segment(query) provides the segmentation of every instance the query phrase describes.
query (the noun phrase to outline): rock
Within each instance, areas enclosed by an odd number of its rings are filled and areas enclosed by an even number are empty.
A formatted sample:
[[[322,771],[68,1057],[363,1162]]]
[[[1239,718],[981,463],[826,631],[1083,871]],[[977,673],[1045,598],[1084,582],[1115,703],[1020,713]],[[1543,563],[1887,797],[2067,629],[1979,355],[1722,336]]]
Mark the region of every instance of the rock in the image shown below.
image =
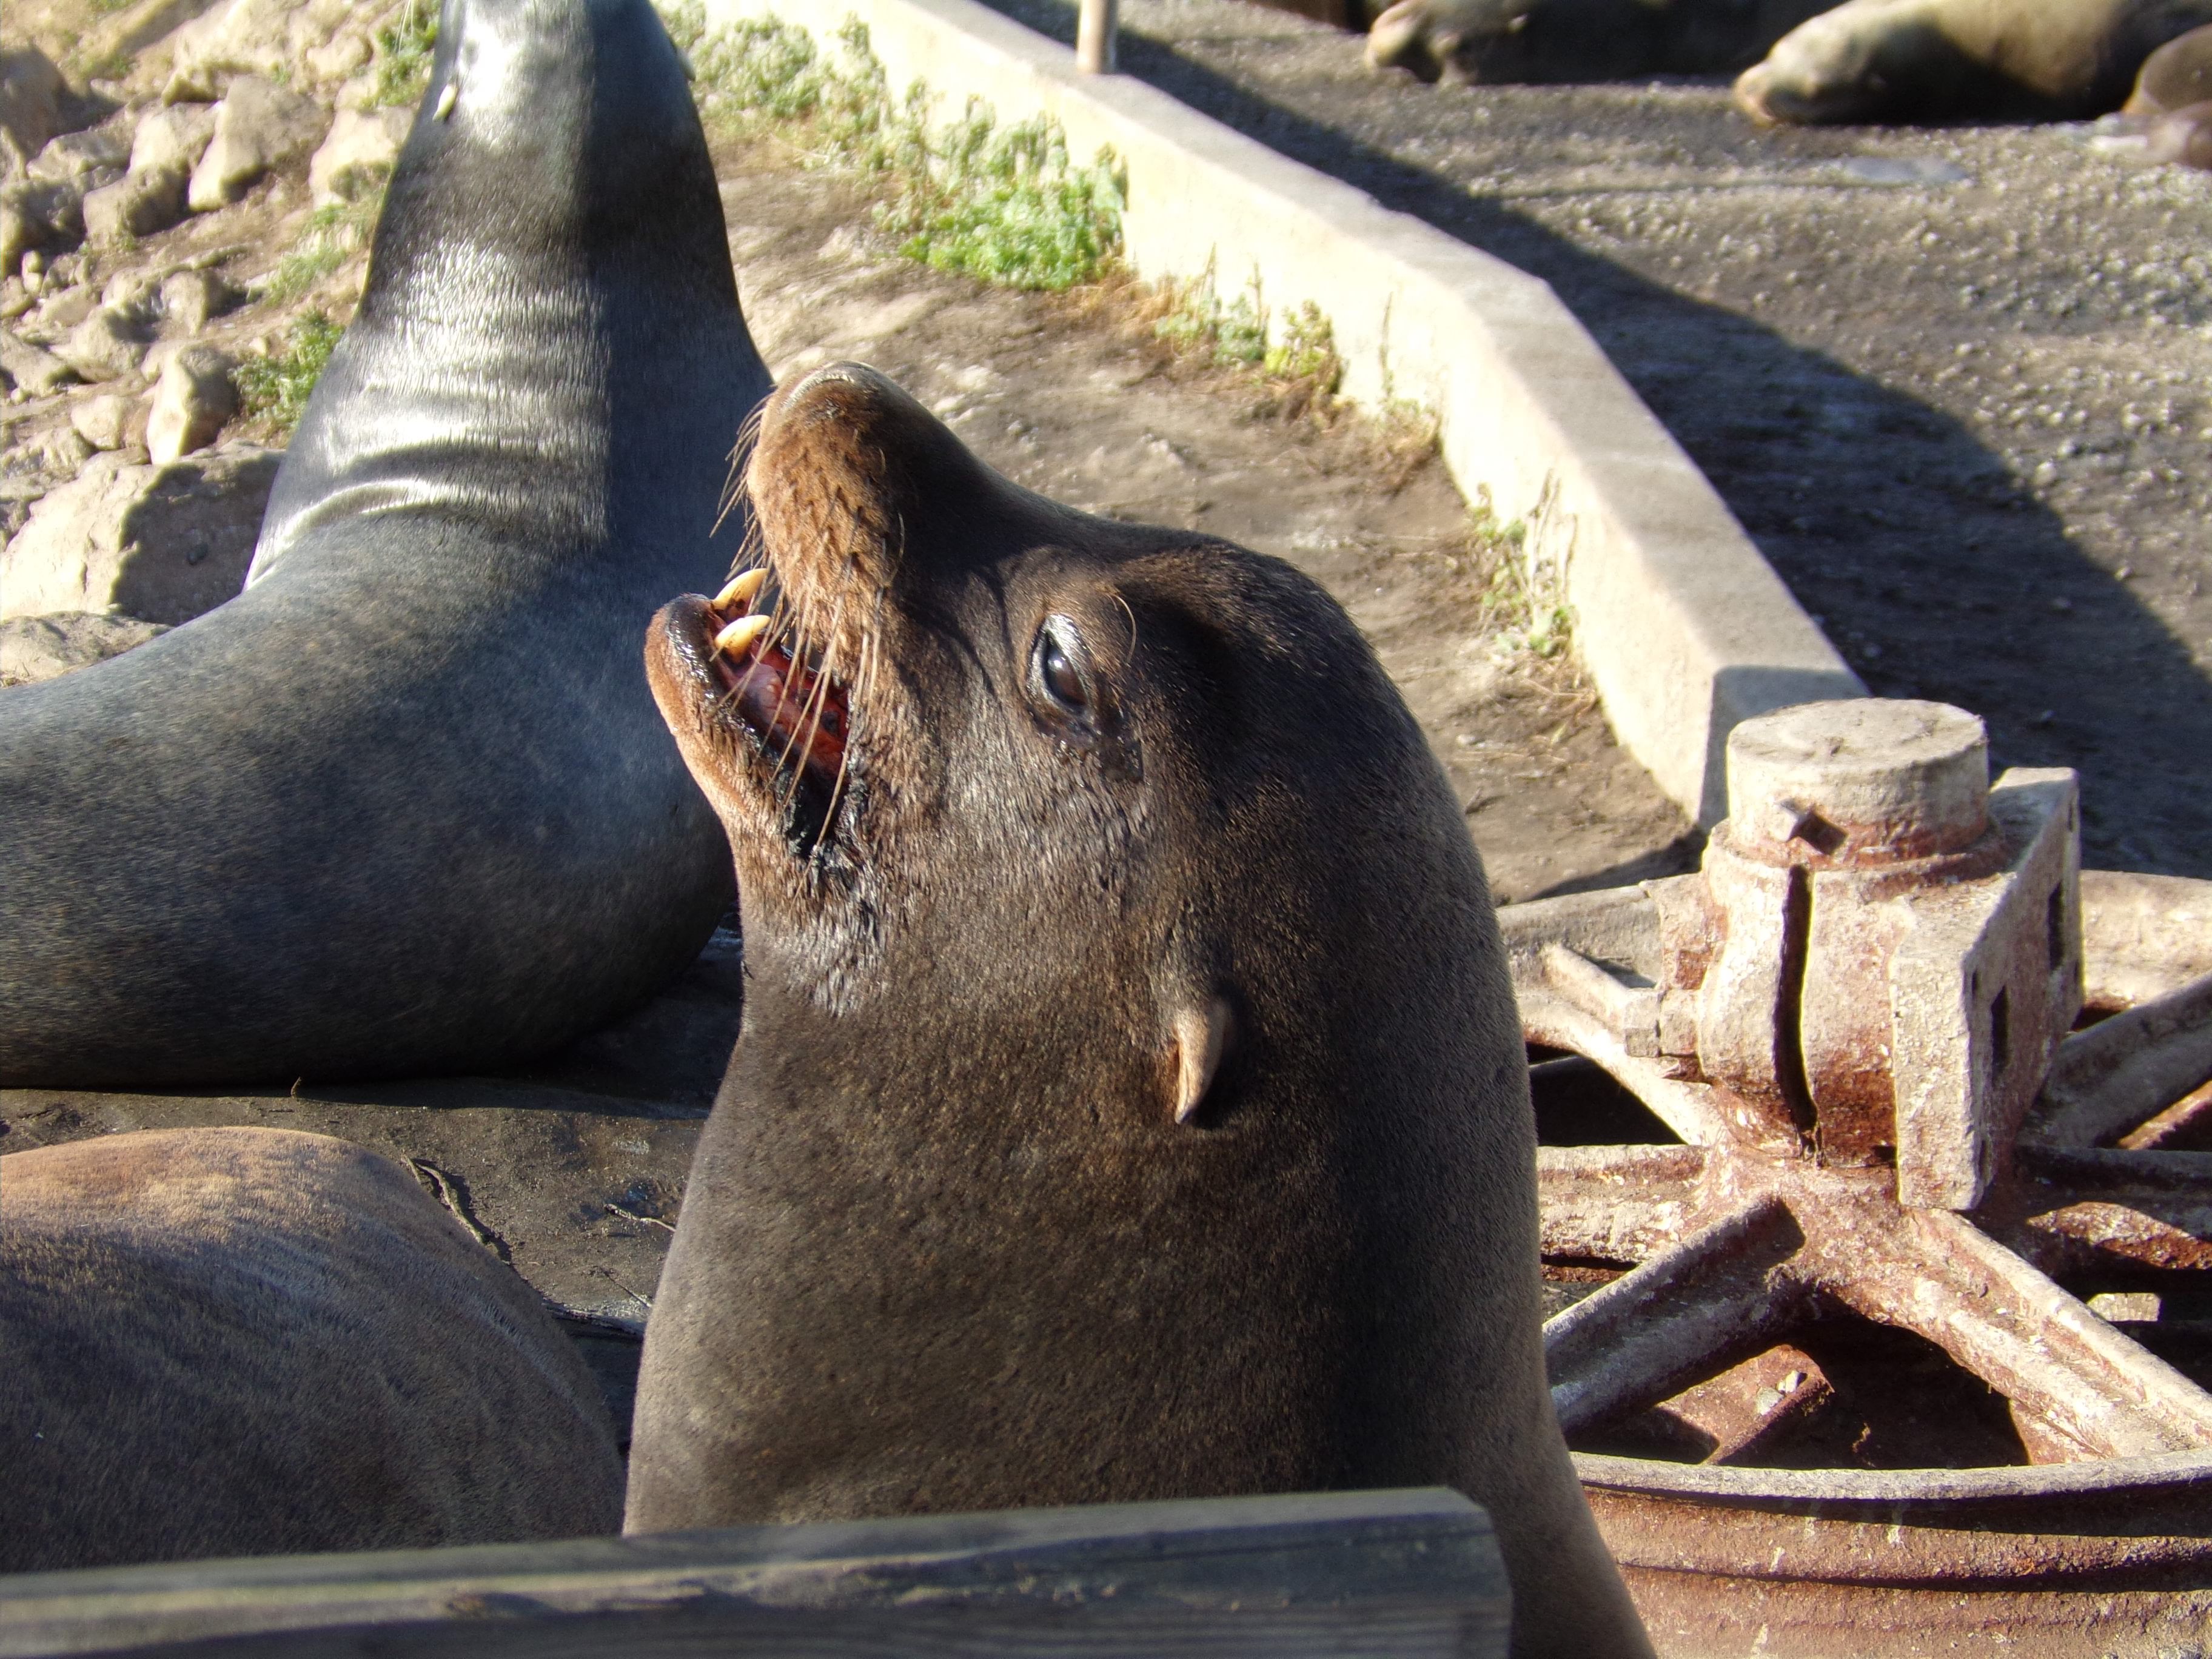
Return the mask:
[[[14,270],[25,253],[52,244],[75,242],[82,234],[82,202],[83,190],[80,182],[74,178],[57,182],[23,179],[0,186],[0,276]]]
[[[226,354],[205,345],[188,345],[167,357],[152,400],[147,429],[147,446],[154,464],[167,463],[209,446],[239,407],[232,377],[233,360]]]
[[[136,320],[118,309],[100,306],[74,327],[58,355],[84,380],[98,382],[137,371],[146,349]]]
[[[36,46],[25,46],[0,52],[0,178],[21,177],[29,163],[57,134],[60,123],[59,102],[64,81],[57,67]]]
[[[112,451],[124,447],[128,420],[135,400],[118,393],[105,393],[79,399],[70,409],[70,421],[76,432],[97,451]]]
[[[161,283],[157,307],[173,328],[189,337],[200,333],[211,318],[222,313],[233,298],[228,283],[216,272],[210,270],[187,268],[170,272]]]
[[[324,135],[329,118],[315,101],[258,76],[242,76],[234,81],[224,100],[216,108],[216,123],[210,145],[191,175],[187,203],[194,213],[212,210],[238,199],[269,171],[312,150]]]
[[[8,330],[0,329],[0,368],[15,387],[35,397],[45,397],[78,377],[75,371],[59,358],[23,341]]]
[[[82,204],[86,238],[93,242],[107,242],[151,235],[176,225],[185,216],[185,175],[179,168],[164,167],[144,173],[130,173],[122,179],[88,192]]]
[[[131,144],[127,132],[112,123],[83,131],[65,134],[51,140],[28,164],[29,177],[43,182],[79,181],[81,189],[88,189],[120,175],[129,160]]]
[[[240,445],[165,465],[132,465],[119,453],[94,456],[76,479],[47,493],[0,557],[0,618],[73,611],[112,611],[166,623],[182,623],[234,597],[241,588],[281,453]]]
[[[374,187],[388,176],[412,124],[412,111],[388,107],[368,111],[342,110],[335,117],[328,136],[312,159],[308,176],[313,203],[319,207],[352,198]]]
[[[179,170],[188,175],[202,157],[211,139],[216,124],[216,111],[204,104],[179,104],[155,109],[141,119],[135,133],[129,160],[129,171],[137,174],[167,169]]]
[[[59,478],[72,477],[95,453],[94,447],[72,428],[62,428],[50,432],[43,444],[43,469],[50,474]]]
[[[362,33],[349,30],[307,52],[305,61],[307,70],[319,83],[344,82],[370,62],[371,48]]]
[[[127,617],[85,612],[64,612],[0,621],[0,686],[26,684],[54,678],[119,654],[168,630],[166,626]]]
[[[173,39],[173,73],[163,101],[210,100],[237,75],[274,78],[301,62],[311,51],[333,42],[342,33],[361,34],[372,10],[356,20],[353,0],[227,0],[178,30]]]

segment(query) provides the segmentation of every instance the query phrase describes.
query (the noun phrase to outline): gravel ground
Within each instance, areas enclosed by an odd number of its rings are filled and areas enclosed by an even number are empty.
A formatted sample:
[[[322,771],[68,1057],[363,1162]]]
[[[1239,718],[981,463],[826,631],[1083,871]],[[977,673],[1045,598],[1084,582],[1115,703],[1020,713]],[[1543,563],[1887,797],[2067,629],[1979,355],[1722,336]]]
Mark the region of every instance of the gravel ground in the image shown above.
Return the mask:
[[[1719,82],[1551,88],[1434,88],[1364,70],[1358,37],[1235,0],[1123,0],[1123,67],[1227,123],[1548,280],[1700,465],[1787,582],[1877,694],[1940,697],[1987,717],[1997,764],[2074,765],[2084,774],[2087,858],[2094,864],[2212,878],[2212,173],[2133,167],[2096,148],[2087,127],[1759,131],[1733,110]],[[1067,40],[1073,12],[1058,0],[993,0],[1000,9]]]

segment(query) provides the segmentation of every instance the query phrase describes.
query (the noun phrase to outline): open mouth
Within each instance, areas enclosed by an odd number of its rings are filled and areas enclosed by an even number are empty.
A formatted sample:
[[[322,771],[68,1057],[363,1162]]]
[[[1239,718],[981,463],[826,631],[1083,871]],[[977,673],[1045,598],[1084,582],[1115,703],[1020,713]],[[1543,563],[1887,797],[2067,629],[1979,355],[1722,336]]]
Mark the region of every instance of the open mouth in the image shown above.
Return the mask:
[[[748,734],[771,771],[787,835],[801,857],[811,854],[826,838],[851,790],[850,714],[847,688],[822,670],[817,653],[808,649],[788,626],[789,609],[762,602],[769,578],[765,567],[742,571],[708,604],[702,621],[708,636],[706,669],[721,691],[716,706]]]

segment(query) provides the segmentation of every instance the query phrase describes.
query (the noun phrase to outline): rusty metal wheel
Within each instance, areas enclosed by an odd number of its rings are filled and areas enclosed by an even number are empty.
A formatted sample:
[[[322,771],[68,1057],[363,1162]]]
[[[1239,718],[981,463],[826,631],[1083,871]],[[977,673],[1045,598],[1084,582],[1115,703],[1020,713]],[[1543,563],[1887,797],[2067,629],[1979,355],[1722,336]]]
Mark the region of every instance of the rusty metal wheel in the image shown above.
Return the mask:
[[[1664,1653],[1865,1654],[2002,1644],[2010,1654],[2193,1653],[2212,1637],[2212,883],[2080,873],[2072,775],[2011,772],[1990,788],[1980,722],[1937,704],[1819,704],[1746,723],[1729,744],[1730,820],[1715,830],[1700,874],[1503,911],[1538,1095],[1543,1252],[1563,1310],[1546,1327],[1553,1399],[1600,1521]]]

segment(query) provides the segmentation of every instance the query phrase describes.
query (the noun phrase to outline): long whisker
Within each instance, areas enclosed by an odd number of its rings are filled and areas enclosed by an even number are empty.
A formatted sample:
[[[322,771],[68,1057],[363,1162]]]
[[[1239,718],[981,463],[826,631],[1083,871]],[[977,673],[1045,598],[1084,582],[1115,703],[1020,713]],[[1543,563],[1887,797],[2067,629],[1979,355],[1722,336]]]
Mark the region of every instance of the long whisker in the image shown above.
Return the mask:
[[[847,729],[838,770],[823,817],[825,827],[835,823],[836,811],[845,788],[854,747],[854,710],[857,705],[852,690],[848,689]],[[872,630],[864,635],[861,649],[861,667],[855,682],[855,688],[863,684],[872,684],[878,638]]]

